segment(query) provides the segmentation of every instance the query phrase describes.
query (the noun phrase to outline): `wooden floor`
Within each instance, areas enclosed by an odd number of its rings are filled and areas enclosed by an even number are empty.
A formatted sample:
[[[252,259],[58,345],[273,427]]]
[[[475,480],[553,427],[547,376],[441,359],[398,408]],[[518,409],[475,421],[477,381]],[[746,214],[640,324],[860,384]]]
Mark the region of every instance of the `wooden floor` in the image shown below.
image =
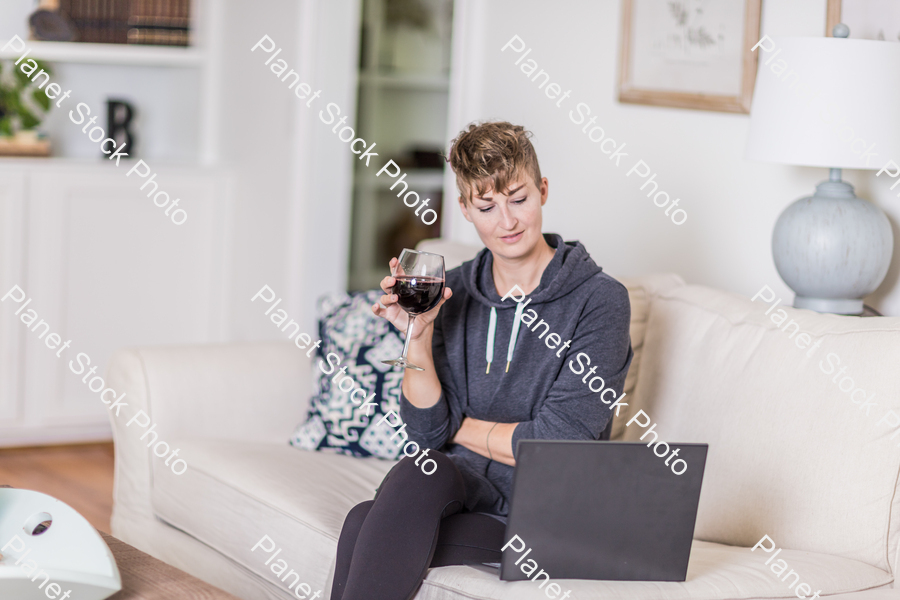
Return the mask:
[[[7,485],[17,488],[36,490],[52,496],[68,504],[83,516],[96,528],[109,533],[113,499],[113,476],[114,456],[112,443],[97,444],[30,448],[0,449],[0,485]]]

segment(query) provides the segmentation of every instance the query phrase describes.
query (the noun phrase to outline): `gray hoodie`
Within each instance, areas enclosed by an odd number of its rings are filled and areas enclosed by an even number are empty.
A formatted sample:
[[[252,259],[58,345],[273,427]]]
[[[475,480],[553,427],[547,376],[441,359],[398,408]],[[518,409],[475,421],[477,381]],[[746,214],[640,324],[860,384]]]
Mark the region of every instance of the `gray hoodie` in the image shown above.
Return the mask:
[[[415,408],[401,393],[400,412],[410,439],[424,447],[440,450],[450,457],[461,471],[466,484],[468,510],[506,516],[509,508],[513,468],[448,442],[458,430],[464,416],[501,423],[518,423],[511,440],[514,452],[519,439],[584,440],[607,438],[612,415],[610,399],[620,397],[633,354],[629,336],[630,306],[627,289],[597,266],[579,242],[564,242],[557,234],[544,234],[548,243],[556,252],[544,271],[539,286],[520,303],[498,296],[492,277],[492,254],[485,248],[472,260],[446,273],[446,283],[453,291],[453,297],[443,305],[435,322],[432,357],[443,389],[438,403],[426,409]],[[601,402],[601,391],[613,389],[605,395],[606,403]]]

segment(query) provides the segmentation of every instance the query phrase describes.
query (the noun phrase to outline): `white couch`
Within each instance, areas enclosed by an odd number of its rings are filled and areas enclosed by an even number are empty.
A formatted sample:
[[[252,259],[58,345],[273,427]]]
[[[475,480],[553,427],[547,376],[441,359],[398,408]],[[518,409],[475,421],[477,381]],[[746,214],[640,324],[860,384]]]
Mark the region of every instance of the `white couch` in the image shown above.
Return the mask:
[[[893,586],[894,572],[900,568],[900,438],[889,410],[900,416],[900,318],[850,318],[784,308],[819,347],[811,358],[765,314],[768,306],[737,295],[685,283],[675,275],[657,275],[626,281],[632,300],[632,341],[636,354],[626,384],[632,413],[641,407],[655,420],[661,438],[672,442],[707,442],[710,446],[687,582],[663,583],[560,580],[576,599],[726,599],[798,597],[763,563],[771,556],[748,548],[768,534],[783,551],[778,555],[813,589],[842,600],[900,598]],[[114,536],[247,600],[295,597],[264,563],[270,555],[250,549],[267,534],[283,550],[279,555],[307,584],[328,598],[337,538],[345,515],[354,504],[370,498],[392,462],[297,450],[286,443],[293,428],[304,417],[310,392],[311,360],[289,342],[128,349],[118,352],[110,362],[108,384],[131,400],[120,418],[113,418],[116,453]],[[501,582],[493,570],[468,567],[431,569],[416,599],[535,599],[547,597],[531,582]],[[179,449],[190,468],[177,476],[139,440],[142,431],[124,424],[140,408],[150,415],[162,440]],[[867,417],[851,399],[818,365],[830,355],[877,404]],[[618,419],[613,439],[636,440],[643,431]],[[472,252],[440,243],[435,248],[457,263]]]

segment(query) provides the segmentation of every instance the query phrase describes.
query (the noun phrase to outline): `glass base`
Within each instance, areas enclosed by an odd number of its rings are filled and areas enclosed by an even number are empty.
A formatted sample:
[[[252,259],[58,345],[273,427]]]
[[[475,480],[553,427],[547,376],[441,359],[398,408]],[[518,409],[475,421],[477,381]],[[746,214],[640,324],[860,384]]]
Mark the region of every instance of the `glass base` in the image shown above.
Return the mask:
[[[390,360],[382,361],[382,363],[394,366],[398,366],[402,367],[406,369],[411,369],[421,371],[426,370],[411,363],[404,357],[399,358],[394,360]]]

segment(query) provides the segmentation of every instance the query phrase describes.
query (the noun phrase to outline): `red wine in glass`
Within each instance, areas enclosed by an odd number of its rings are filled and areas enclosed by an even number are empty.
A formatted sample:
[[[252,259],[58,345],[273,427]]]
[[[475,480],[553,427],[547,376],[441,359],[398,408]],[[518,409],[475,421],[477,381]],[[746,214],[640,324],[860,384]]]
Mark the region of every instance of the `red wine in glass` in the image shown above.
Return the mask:
[[[429,311],[436,307],[442,298],[445,281],[444,259],[441,255],[404,249],[400,255],[398,262],[391,275],[396,279],[391,293],[398,296],[398,304],[409,316],[406,338],[401,357],[397,359],[383,362],[390,365],[422,371],[423,369],[409,362],[407,356],[416,316]]]
[[[392,293],[398,296],[398,303],[403,310],[412,315],[417,315],[427,312],[435,307],[440,301],[444,287],[444,280],[436,277],[421,276],[421,277],[402,275],[395,277],[396,282],[392,289]]]

